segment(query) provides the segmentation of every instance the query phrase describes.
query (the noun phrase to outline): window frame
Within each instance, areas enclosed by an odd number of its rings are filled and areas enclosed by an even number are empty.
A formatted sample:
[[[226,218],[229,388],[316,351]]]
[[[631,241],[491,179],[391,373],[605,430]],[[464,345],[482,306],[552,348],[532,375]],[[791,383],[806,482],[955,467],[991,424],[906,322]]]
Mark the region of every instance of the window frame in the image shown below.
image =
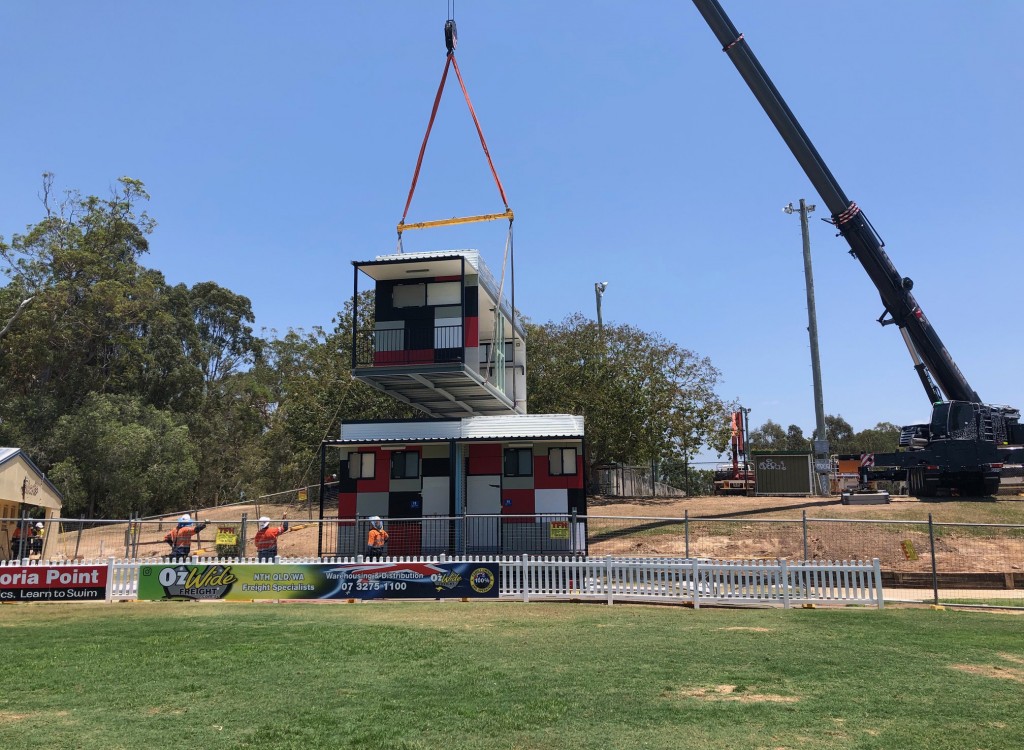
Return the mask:
[[[511,478],[518,477],[532,477],[534,474],[533,457],[533,449],[520,447],[506,447],[503,452],[503,476]],[[521,457],[523,453],[528,454],[528,473],[521,473]],[[509,472],[509,454],[516,453],[514,474]]]
[[[348,454],[348,475],[349,479],[375,479],[376,455],[374,452],[366,451],[356,451]],[[353,457],[359,457],[359,459],[357,475],[353,476]],[[368,466],[368,473],[364,473]]]
[[[392,451],[390,462],[390,479],[395,480],[420,479],[422,471],[422,463],[419,451]],[[415,473],[412,475],[408,475],[408,456],[415,456]],[[401,465],[403,473],[396,473],[400,463],[397,457],[401,457]]]
[[[550,476],[574,476],[578,474],[578,468],[577,464],[579,453],[577,447],[557,447],[548,449],[548,472]],[[571,471],[566,471],[566,452],[572,451]],[[554,463],[551,456],[557,451],[560,468],[557,472],[554,469]]]

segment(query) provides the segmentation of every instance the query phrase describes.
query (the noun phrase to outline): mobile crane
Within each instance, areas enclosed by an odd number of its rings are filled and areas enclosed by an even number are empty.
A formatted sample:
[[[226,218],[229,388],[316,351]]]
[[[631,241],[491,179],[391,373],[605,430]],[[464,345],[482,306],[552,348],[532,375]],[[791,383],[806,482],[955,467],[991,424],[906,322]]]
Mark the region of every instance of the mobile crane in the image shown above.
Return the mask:
[[[899,452],[876,454],[867,478],[906,481],[911,494],[921,497],[936,496],[941,488],[957,491],[962,496],[990,495],[997,492],[1004,464],[1022,464],[1024,433],[1018,408],[984,404],[959,369],[912,295],[913,281],[900,275],[884,250],[884,243],[859,206],[849,200],[743,37],[716,0],[692,0],[798,162],[832,215],[831,220],[878,290],[884,309],[878,321],[882,326],[895,325],[901,333],[933,410],[930,423],[902,427]]]

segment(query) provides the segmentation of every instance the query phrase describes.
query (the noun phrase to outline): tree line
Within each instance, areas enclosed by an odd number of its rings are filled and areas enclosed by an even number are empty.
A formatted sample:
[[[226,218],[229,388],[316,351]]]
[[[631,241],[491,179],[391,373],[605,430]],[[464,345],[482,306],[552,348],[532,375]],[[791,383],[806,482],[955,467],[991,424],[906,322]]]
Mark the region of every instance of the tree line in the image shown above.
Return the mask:
[[[880,422],[874,427],[855,432],[853,428],[841,415],[825,415],[826,436],[831,454],[852,454],[893,452],[897,450],[901,427],[889,422]],[[780,424],[768,419],[763,425],[749,432],[749,446],[751,450],[775,450],[808,451],[812,450],[812,436],[806,437],[801,426],[790,424],[785,430]]]
[[[212,281],[170,285],[160,271],[142,265],[156,223],[144,210],[149,197],[142,182],[122,177],[107,197],[55,192],[53,175],[43,174],[42,219],[0,241],[5,286],[0,287],[0,445],[23,447],[65,496],[65,516],[126,517],[229,502],[319,481],[318,449],[322,439],[336,435],[342,419],[400,419],[424,415],[350,377],[352,304],[346,300],[328,328],[315,326],[278,335],[257,334],[250,300]],[[615,462],[676,465],[708,444],[722,451],[728,436],[728,414],[734,406],[715,393],[722,376],[707,358],[633,326],[597,325],[577,313],[560,322],[527,323],[529,409],[531,413],[573,413],[586,417],[588,463]],[[372,291],[359,300],[360,318],[372,307]]]

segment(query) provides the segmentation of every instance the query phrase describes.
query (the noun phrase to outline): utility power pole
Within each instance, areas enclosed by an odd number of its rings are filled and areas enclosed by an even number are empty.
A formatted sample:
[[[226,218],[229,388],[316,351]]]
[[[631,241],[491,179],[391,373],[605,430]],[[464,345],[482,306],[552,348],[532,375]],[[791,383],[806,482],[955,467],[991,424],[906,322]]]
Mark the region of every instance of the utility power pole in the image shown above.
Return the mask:
[[[813,446],[815,459],[815,468],[819,478],[818,495],[829,495],[828,473],[830,468],[829,453],[829,446],[827,441],[822,388],[814,291],[808,221],[808,213],[815,211],[815,206],[806,204],[805,199],[800,199],[798,209],[791,203],[782,209],[788,215],[799,211],[801,223],[808,317],[808,329],[811,354],[816,424]]]

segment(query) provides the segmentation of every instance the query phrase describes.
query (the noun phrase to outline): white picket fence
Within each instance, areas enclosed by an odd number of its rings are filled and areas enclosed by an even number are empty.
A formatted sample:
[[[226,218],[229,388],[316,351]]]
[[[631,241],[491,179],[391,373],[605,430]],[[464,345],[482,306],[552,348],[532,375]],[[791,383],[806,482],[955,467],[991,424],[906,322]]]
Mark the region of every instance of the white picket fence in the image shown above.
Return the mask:
[[[691,559],[630,558],[486,557],[440,557],[388,558],[381,562],[442,562],[498,563],[500,574],[499,598],[527,601],[546,600],[595,600],[607,603],[637,601],[693,604],[694,608],[704,605],[767,605],[787,607],[808,604],[853,604],[883,607],[884,601],[879,561],[808,561],[766,560],[732,561]],[[106,601],[135,600],[141,567],[181,562],[177,560],[107,560],[54,564],[29,563],[31,567],[57,567],[69,569],[77,565],[103,565],[107,567]],[[365,562],[361,556],[353,558],[287,558],[276,561],[285,564],[352,564]],[[213,565],[236,564],[274,565],[274,561],[190,557],[187,563]],[[21,562],[0,563],[0,584],[5,567],[22,566]]]

